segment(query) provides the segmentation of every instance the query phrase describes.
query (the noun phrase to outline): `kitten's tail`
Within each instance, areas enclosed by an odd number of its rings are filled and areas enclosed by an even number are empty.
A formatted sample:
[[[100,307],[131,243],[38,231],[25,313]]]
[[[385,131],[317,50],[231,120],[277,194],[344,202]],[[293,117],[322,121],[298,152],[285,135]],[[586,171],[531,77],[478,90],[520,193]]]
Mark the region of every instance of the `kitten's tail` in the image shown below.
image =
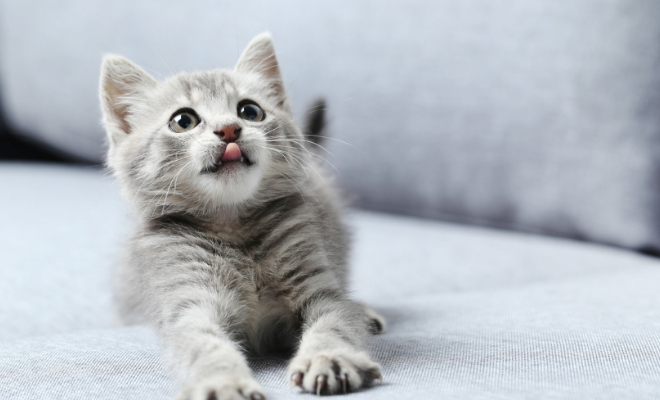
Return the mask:
[[[308,109],[307,115],[304,127],[305,138],[311,142],[310,147],[318,148],[322,144],[324,136],[326,124],[326,104],[325,100],[321,98],[313,102]]]

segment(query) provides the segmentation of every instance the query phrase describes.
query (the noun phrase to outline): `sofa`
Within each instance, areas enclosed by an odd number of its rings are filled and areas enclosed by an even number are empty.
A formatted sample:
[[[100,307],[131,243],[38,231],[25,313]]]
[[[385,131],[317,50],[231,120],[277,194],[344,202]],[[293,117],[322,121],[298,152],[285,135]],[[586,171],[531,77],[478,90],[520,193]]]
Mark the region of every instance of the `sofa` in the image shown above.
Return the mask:
[[[121,325],[113,307],[112,272],[130,232],[133,216],[113,179],[103,167],[105,144],[97,98],[99,64],[103,53],[124,54],[160,78],[184,70],[231,67],[250,38],[261,31],[271,31],[295,113],[304,120],[306,106],[320,96],[328,103],[327,166],[350,205],[345,218],[353,233],[351,296],[374,307],[388,322],[384,333],[374,336],[369,349],[383,370],[383,381],[372,388],[347,395],[356,399],[403,399],[658,398],[660,394],[660,76],[660,4],[651,0],[508,1],[468,0],[327,3],[246,1],[242,3],[126,1],[107,3],[28,1],[0,2],[0,145],[0,255],[0,399],[169,399],[177,387],[163,366],[158,338],[149,327]],[[248,356],[251,368],[271,399],[311,399],[288,385],[285,354]]]

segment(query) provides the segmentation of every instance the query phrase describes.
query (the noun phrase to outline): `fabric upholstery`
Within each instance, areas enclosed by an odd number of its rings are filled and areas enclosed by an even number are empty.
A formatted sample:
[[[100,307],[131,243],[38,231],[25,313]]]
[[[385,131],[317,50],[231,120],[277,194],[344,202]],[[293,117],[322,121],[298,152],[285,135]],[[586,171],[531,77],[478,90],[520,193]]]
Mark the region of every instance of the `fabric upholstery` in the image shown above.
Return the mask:
[[[12,339],[38,335],[46,335],[111,326],[116,321],[111,312],[110,268],[120,255],[121,247],[129,231],[129,220],[127,211],[112,180],[96,168],[68,167],[51,164],[6,163],[0,163],[0,185],[3,189],[0,199],[0,275],[0,339]]]
[[[101,54],[111,52],[126,55],[159,77],[181,70],[231,67],[250,38],[263,30],[272,31],[288,87],[298,116],[315,96],[326,96],[330,107],[329,154],[323,155],[340,171],[339,180],[358,205],[372,209],[586,239],[628,247],[660,249],[660,227],[658,189],[660,117],[659,75],[660,3],[653,0],[508,1],[470,0],[383,2],[378,1],[317,3],[293,0],[286,3],[258,1],[246,3],[133,1],[124,0],[92,5],[81,0],[60,1],[1,2],[0,6],[0,76],[8,121],[17,128],[81,159],[102,160],[104,142],[96,93]]]
[[[404,399],[409,398],[476,399],[509,398],[651,399],[660,396],[660,292],[656,289],[660,276],[660,260],[604,246],[359,211],[346,216],[356,235],[351,279],[353,296],[372,305],[388,319],[386,333],[373,338],[372,352],[383,367],[384,383],[372,389],[350,395],[350,399]],[[3,188],[0,236],[0,399],[170,399],[176,386],[162,366],[158,340],[149,328],[115,326],[110,291],[110,267],[120,254],[121,244],[129,230],[131,215],[118,197],[118,187],[100,171],[88,168],[0,163],[0,184]],[[249,357],[257,379],[264,385],[271,399],[312,399],[289,388],[285,380],[285,357]]]

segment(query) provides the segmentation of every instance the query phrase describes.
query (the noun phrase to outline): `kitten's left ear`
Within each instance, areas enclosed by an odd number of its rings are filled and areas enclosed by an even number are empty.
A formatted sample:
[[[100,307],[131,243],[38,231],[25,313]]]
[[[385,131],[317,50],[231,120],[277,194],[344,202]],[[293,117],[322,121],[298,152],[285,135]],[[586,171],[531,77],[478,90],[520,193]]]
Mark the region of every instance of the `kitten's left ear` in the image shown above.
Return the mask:
[[[271,37],[269,33],[262,33],[254,38],[249,44],[239,59],[234,69],[238,72],[259,74],[269,82],[270,95],[278,100],[278,106],[288,108],[288,102],[284,85]]]
[[[130,122],[131,111],[142,98],[147,91],[156,85],[157,81],[141,68],[123,57],[114,55],[106,55],[103,60],[101,71],[100,88],[100,96],[105,125],[112,141],[120,140],[124,136],[131,133],[132,127]]]

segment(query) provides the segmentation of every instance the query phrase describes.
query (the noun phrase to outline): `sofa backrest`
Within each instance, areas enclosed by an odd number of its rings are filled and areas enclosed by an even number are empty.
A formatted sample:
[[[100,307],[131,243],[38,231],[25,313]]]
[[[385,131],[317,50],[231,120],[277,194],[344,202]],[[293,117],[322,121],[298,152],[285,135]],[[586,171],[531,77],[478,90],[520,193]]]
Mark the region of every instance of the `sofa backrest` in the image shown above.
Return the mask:
[[[339,183],[358,205],[372,209],[574,237],[634,248],[660,248],[659,188],[660,80],[660,2],[653,0],[581,0],[577,1],[477,0],[404,1],[272,2],[166,2],[151,0],[122,0],[101,4],[77,0],[63,1],[0,2],[0,72],[6,117],[13,127],[76,157],[100,161],[105,153],[97,95],[97,83],[101,56],[107,52],[123,54],[159,77],[178,71],[233,66],[241,50],[256,33],[271,30],[294,107],[300,117],[311,100],[322,95],[328,100],[330,121],[327,159],[339,170]]]

